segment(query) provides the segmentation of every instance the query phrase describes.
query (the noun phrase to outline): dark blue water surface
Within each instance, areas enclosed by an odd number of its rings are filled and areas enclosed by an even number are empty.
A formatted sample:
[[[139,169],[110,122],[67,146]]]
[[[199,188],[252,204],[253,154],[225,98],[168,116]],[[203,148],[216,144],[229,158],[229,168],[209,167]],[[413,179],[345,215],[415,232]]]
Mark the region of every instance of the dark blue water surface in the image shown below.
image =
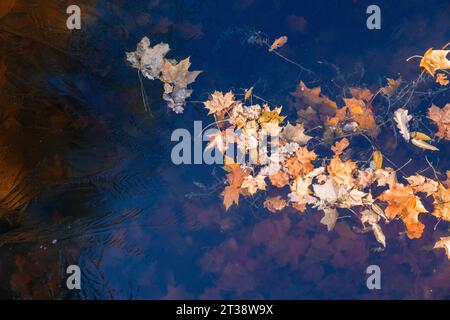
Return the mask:
[[[430,47],[438,48],[450,41],[449,1],[358,1],[208,0],[117,0],[43,1],[16,0],[13,9],[0,19],[1,108],[0,213],[0,298],[134,299],[214,298],[285,299],[450,299],[450,264],[443,251],[431,249],[439,237],[448,235],[449,224],[432,218],[423,217],[426,228],[422,239],[410,240],[403,234],[404,226],[398,221],[385,226],[388,248],[380,253],[372,234],[356,234],[352,227],[358,223],[352,217],[340,219],[331,233],[319,222],[323,214],[313,211],[303,214],[288,209],[273,215],[262,207],[264,194],[246,199],[226,212],[221,197],[225,173],[219,165],[172,165],[170,134],[177,128],[193,129],[194,120],[202,120],[205,126],[212,121],[201,104],[213,90],[242,92],[253,85],[258,96],[284,106],[283,110],[292,122],[296,120],[296,110],[290,94],[301,79],[311,86],[320,86],[330,98],[342,97],[347,87],[358,86],[378,90],[387,77],[414,80],[419,75],[418,60],[406,62],[407,57],[423,53]],[[167,109],[162,97],[162,84],[156,81],[144,80],[152,115],[144,111],[137,72],[126,64],[124,53],[133,50],[144,35],[154,43],[165,42],[172,48],[169,57],[179,59],[190,56],[193,70],[204,70],[192,86],[194,92],[184,114],[178,115]],[[443,176],[449,167],[447,143],[442,141],[439,153],[424,152],[400,141],[393,147],[391,127],[379,137],[377,143],[386,147],[385,155],[400,166],[411,158],[411,163],[402,170],[405,175],[428,168],[425,154]],[[260,31],[271,40],[286,34],[290,40],[280,53],[314,72],[312,76],[248,40]],[[433,103],[442,107],[448,100],[448,90],[434,95],[425,94],[436,86],[430,79],[414,102],[419,111]],[[83,22],[81,31],[67,31],[65,8],[77,2],[82,7]],[[82,272],[82,291],[68,291],[65,284],[67,265],[78,264]],[[365,269],[374,263],[382,269],[382,290],[367,290]],[[370,31],[366,26],[366,7],[376,3],[381,7],[382,29]],[[354,157],[368,157],[361,150],[371,150],[365,139],[354,139]],[[420,122],[415,127],[424,130]]]

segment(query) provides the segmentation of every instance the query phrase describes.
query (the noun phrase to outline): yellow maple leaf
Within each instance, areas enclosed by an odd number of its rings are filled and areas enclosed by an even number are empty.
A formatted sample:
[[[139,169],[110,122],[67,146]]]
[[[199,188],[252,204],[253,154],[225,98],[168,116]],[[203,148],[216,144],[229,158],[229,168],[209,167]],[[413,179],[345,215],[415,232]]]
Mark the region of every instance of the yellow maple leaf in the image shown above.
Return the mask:
[[[446,57],[450,50],[434,50],[431,48],[426,51],[420,62],[420,67],[426,70],[430,75],[434,77],[437,70],[450,69],[450,61]]]
[[[281,111],[283,107],[278,107],[271,110],[268,105],[264,105],[264,107],[261,114],[258,119],[258,122],[262,124],[263,123],[272,123],[279,124],[284,121],[286,117],[284,116],[280,116]]]

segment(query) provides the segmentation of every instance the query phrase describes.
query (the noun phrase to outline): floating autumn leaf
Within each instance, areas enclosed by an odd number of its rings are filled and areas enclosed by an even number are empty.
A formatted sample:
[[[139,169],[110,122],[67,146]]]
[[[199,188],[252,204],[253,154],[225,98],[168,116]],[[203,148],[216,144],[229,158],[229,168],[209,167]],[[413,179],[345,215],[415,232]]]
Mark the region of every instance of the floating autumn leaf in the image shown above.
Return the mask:
[[[288,37],[286,36],[282,36],[274,40],[274,41],[270,47],[269,50],[271,52],[280,48],[286,44],[288,40]]]
[[[290,158],[285,162],[285,166],[289,174],[295,178],[299,177],[301,174],[305,175],[312,171],[314,168],[313,164],[310,162],[316,159],[317,155],[314,151],[309,151],[306,147],[302,147],[297,150],[296,155]]]
[[[165,59],[162,66],[161,70],[162,78],[161,76],[162,81],[167,83],[172,84],[176,87],[181,88],[185,88],[194,81],[201,72],[202,71],[193,71],[191,72],[188,70],[191,65],[189,56],[188,58],[182,60],[178,63]]]
[[[150,47],[150,40],[148,37],[144,37],[137,45],[137,48],[135,52],[126,52],[127,61],[131,64],[132,67],[137,69],[141,72],[143,76],[151,80],[158,79],[160,78],[160,74],[165,60],[164,58],[166,54],[170,51],[169,45],[164,43],[157,44],[154,47]]]
[[[291,192],[288,196],[291,202],[299,204],[302,208],[304,210],[298,210],[303,212],[306,207],[306,205],[308,201],[304,201],[305,197],[309,196],[311,194],[311,190],[309,188],[312,182],[312,178],[307,178],[297,177],[291,186]]]
[[[337,106],[335,102],[329,99],[328,97],[321,95],[321,88],[317,87],[310,89],[301,81],[298,85],[295,92],[290,94],[297,99],[298,104],[304,108],[312,107],[315,111],[324,116],[329,116],[331,117],[335,115],[337,110]]]
[[[308,143],[308,142],[312,137],[305,134],[304,133],[304,126],[302,123],[298,123],[294,126],[289,123],[284,127],[284,128],[282,132],[282,138],[286,139],[289,142],[294,142],[299,144],[300,145],[304,145]]]
[[[450,140],[450,102],[444,106],[446,107],[441,109],[433,104],[428,110],[428,117],[438,126],[438,131],[434,134],[441,139]]]
[[[374,137],[377,136],[380,130],[375,120],[373,113],[371,109],[365,101],[361,99],[351,98],[344,98],[345,106],[337,110],[335,116],[328,119],[327,123],[331,126],[335,127],[346,122],[346,120],[352,120],[357,123],[356,129],[364,131],[368,134]],[[359,96],[368,98],[371,94],[369,90],[370,95],[368,93],[364,94],[357,91],[353,93]]]
[[[396,92],[400,85],[402,81],[401,77],[397,78],[399,79],[395,79],[387,78],[387,85],[381,89],[381,92],[388,97],[390,97]]]
[[[437,191],[438,186],[438,182],[435,181],[418,174],[416,174],[416,175],[404,178],[408,181],[409,185],[413,188],[414,192],[421,192],[426,193],[428,197],[429,196],[433,194]]]
[[[336,156],[339,156],[349,145],[349,140],[346,138],[344,138],[339,141],[335,143],[335,145],[331,147],[331,149]]]
[[[398,108],[394,113],[394,120],[396,121],[398,129],[405,140],[409,142],[410,139],[409,122],[412,118],[412,116],[408,114],[408,110],[402,108]]]
[[[448,259],[450,260],[450,236],[448,237],[441,237],[440,240],[435,243],[434,248],[435,249],[444,249]]]
[[[217,148],[222,154],[225,154],[225,152],[228,148],[228,144],[229,144],[237,142],[237,137],[235,133],[231,130],[228,129],[223,131],[218,130],[218,131],[207,136],[210,140],[205,149],[206,150],[213,148]]]
[[[259,175],[255,176],[249,175],[244,178],[244,179],[241,185],[241,189],[243,189],[246,194],[252,195],[256,193],[257,191],[262,190],[266,190],[265,176]]]
[[[269,174],[269,179],[272,185],[278,188],[281,188],[289,184],[289,176],[286,172],[280,171],[279,171],[274,174],[270,175]]]
[[[450,188],[446,188],[441,184],[439,184],[437,188],[437,192],[433,193],[433,197],[434,201],[433,203],[434,207],[434,210],[432,214],[438,218],[445,220],[450,222]]]
[[[239,199],[240,189],[245,177],[248,175],[242,168],[239,164],[230,165],[231,172],[227,174],[227,182],[228,184],[223,191],[222,196],[224,197],[223,202],[227,211],[232,204],[239,204]]]
[[[431,48],[426,51],[420,62],[420,67],[426,70],[431,76],[435,76],[436,71],[441,70],[450,69],[450,61],[446,57],[450,50],[434,50]]]
[[[444,86],[448,85],[450,81],[448,80],[447,75],[442,73],[438,73],[437,75],[436,73],[436,83],[440,84],[440,85]]]
[[[381,152],[382,151],[376,150],[373,153],[373,162],[376,169],[380,169],[382,168],[383,160],[383,156]]]
[[[286,207],[287,203],[281,196],[275,196],[277,197],[273,197],[267,198],[264,202],[264,207],[271,212],[274,213],[278,211],[280,211]]]
[[[414,138],[419,140],[428,141],[432,140],[432,138],[425,134],[421,132],[413,131],[415,132],[411,132],[410,135],[411,138]]]
[[[258,122],[262,124],[267,123],[272,123],[279,124],[284,121],[286,117],[284,116],[280,116],[281,111],[283,107],[278,107],[271,110],[268,105],[265,105],[263,109],[261,114],[258,119]]]
[[[440,150],[436,147],[428,143],[423,140],[413,138],[412,140],[411,138],[411,143],[416,146],[422,149],[427,150],[434,151],[438,151]]]
[[[320,200],[324,203],[329,203],[333,204],[334,203],[338,200],[339,196],[339,188],[336,182],[332,179],[328,179],[322,184],[313,184],[314,195],[320,198]]]
[[[378,198],[379,200],[388,202],[388,207],[384,210],[389,219],[393,219],[398,216],[400,217],[405,224],[407,229],[407,234],[410,239],[420,238],[423,232],[425,226],[418,219],[419,214],[428,212],[423,206],[422,201],[415,195],[411,186],[405,186],[402,184],[397,183],[387,190],[382,193]]]
[[[208,114],[222,114],[229,110],[233,105],[236,101],[235,102],[234,94],[230,91],[224,94],[222,92],[216,91],[211,95],[211,96],[209,100],[205,102],[204,101],[205,108],[209,110]]]
[[[375,172],[375,176],[377,183],[378,186],[384,186],[388,185],[389,187],[393,187],[397,182],[397,180],[396,171],[391,168],[387,167],[388,168],[381,169],[377,169]]]
[[[327,230],[330,231],[334,229],[338,217],[338,213],[336,209],[332,208],[327,208],[323,209],[324,213],[324,217],[319,221],[326,226],[327,226]]]
[[[373,113],[371,109],[363,100],[352,98],[348,99],[343,99],[345,103],[345,107],[349,110],[352,119],[358,123],[359,129],[365,131],[370,135],[374,137],[378,135],[379,131],[379,128],[376,123]]]
[[[380,219],[380,216],[372,210],[366,209],[361,214],[361,221],[363,225],[368,224],[371,228],[377,241],[385,247],[386,247],[386,238],[379,224],[378,223]]]
[[[246,101],[250,99],[252,97],[254,88],[252,85],[252,87],[246,90],[245,89],[244,97],[244,101]]]
[[[327,165],[327,170],[330,176],[335,180],[338,185],[351,185],[354,181],[353,172],[357,167],[355,162],[349,160],[344,162],[337,156],[334,156],[331,160],[328,166]]]

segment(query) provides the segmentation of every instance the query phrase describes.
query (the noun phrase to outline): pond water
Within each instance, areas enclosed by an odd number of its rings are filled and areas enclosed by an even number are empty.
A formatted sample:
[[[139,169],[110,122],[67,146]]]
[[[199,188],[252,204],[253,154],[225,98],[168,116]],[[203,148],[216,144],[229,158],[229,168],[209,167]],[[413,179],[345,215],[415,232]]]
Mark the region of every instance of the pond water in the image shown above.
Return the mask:
[[[312,210],[304,215],[289,209],[273,215],[262,207],[263,196],[250,198],[225,211],[220,194],[225,174],[219,165],[174,165],[171,161],[171,133],[179,127],[193,131],[194,119],[209,125],[211,119],[201,104],[215,90],[242,92],[253,85],[258,96],[284,106],[283,110],[292,122],[297,118],[291,94],[300,80],[309,81],[333,98],[349,87],[358,86],[378,90],[387,77],[414,80],[420,72],[417,59],[406,63],[406,58],[446,44],[450,38],[448,16],[450,4],[444,1],[378,1],[382,14],[382,30],[368,30],[366,25],[368,1],[198,0],[56,0],[2,0],[0,7],[0,142],[0,299],[239,299],[450,299],[450,264],[443,251],[431,249],[439,237],[448,235],[450,225],[444,221],[436,225],[436,218],[423,217],[426,229],[422,238],[410,241],[404,234],[401,222],[386,225],[387,249],[381,252],[372,234],[357,234],[353,229],[355,222],[344,213],[331,233],[319,222],[322,215]],[[163,89],[159,82],[144,80],[152,114],[144,111],[137,72],[125,62],[125,52],[132,51],[143,36],[148,36],[154,44],[165,41],[172,48],[169,57],[179,59],[190,56],[193,70],[204,70],[192,86],[194,92],[184,114],[178,115],[167,109],[161,98]],[[448,145],[442,141],[436,154],[392,142],[392,133],[388,132],[377,138],[388,158],[400,166],[412,159],[403,169],[404,175],[427,169],[426,155],[442,175],[449,168]],[[288,44],[282,50],[283,55],[314,71],[319,77],[312,82],[303,71],[248,40],[260,31],[272,38],[288,35]],[[66,7],[76,3],[81,7],[82,29],[70,31],[66,28]],[[66,286],[66,267],[73,264],[79,265],[82,275],[82,290],[68,290]],[[368,290],[366,267],[377,264],[382,269],[382,290]],[[442,107],[448,100],[448,90],[435,95],[422,94],[416,101],[418,108],[428,108],[432,102]],[[355,139],[352,145],[355,153],[368,148],[367,141]]]

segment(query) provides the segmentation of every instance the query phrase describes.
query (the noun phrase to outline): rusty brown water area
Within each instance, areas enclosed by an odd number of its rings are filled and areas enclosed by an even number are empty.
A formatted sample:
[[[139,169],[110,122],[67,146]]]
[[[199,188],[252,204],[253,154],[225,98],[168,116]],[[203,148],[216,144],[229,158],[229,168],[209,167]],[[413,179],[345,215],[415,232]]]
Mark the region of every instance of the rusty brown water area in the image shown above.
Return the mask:
[[[249,38],[260,30],[274,38],[285,33],[290,39],[282,54],[308,67],[321,77],[316,83],[330,98],[353,86],[379,87],[386,77],[413,79],[421,72],[416,62],[406,63],[406,58],[450,42],[449,1],[430,0],[424,8],[421,1],[380,1],[383,17],[382,30],[369,31],[365,25],[367,1],[344,1],[222,0],[215,1],[189,0],[0,0],[0,299],[450,299],[450,263],[443,250],[434,250],[433,245],[441,237],[449,235],[450,223],[429,217],[420,217],[427,227],[421,239],[408,240],[401,223],[386,224],[387,248],[382,251],[372,235],[355,232],[356,223],[344,214],[330,233],[320,221],[322,215],[313,210],[301,215],[291,208],[273,215],[263,208],[261,195],[244,200],[226,212],[220,195],[224,186],[225,172],[217,165],[174,165],[171,160],[171,133],[179,127],[192,131],[194,120],[212,123],[199,101],[205,101],[213,90],[240,90],[254,86],[259,96],[282,105],[291,122],[295,121],[297,110],[291,94],[305,75],[287,62],[250,43]],[[172,57],[190,57],[193,69],[204,71],[192,86],[194,92],[184,114],[178,115],[167,109],[161,83],[150,81],[143,82],[151,113],[144,111],[138,74],[125,61],[125,52],[132,51],[144,35],[154,43],[170,43]],[[439,144],[440,152],[433,153],[408,146],[390,132],[383,132],[377,141],[388,158],[400,167],[410,159],[400,174],[404,176],[420,171],[432,176],[426,157],[443,178],[450,167],[448,140]],[[425,91],[414,100],[418,109],[448,103],[448,90],[441,90],[437,95]],[[82,28],[68,31],[66,7],[76,3],[82,9]],[[382,271],[382,290],[368,290],[366,267],[377,264]],[[82,290],[68,290],[66,268],[74,264],[81,268]],[[354,141],[351,152],[358,157],[367,159],[368,142],[362,138]],[[423,128],[421,121],[411,124],[416,128]]]

